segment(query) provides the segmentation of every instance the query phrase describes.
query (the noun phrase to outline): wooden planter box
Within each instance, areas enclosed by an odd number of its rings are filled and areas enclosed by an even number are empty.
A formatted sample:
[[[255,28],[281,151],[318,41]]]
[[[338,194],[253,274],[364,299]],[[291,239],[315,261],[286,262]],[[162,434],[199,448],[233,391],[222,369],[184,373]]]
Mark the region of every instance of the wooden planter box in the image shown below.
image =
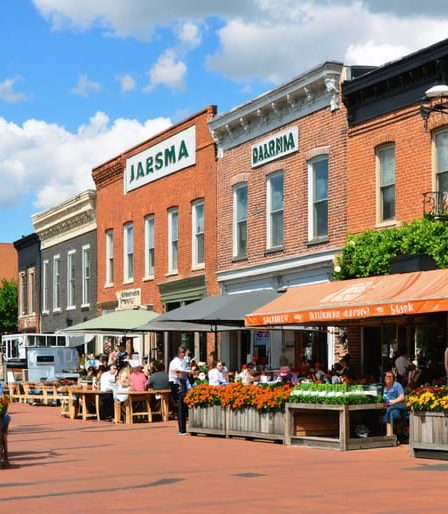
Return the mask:
[[[200,434],[219,435],[227,437],[244,437],[251,438],[283,441],[284,437],[285,419],[285,415],[282,411],[276,412],[260,413],[257,409],[253,408],[234,410],[217,406],[211,406],[209,407],[197,407],[189,409],[188,432],[192,434]]]
[[[227,414],[227,436],[238,436],[261,439],[275,440],[279,440],[283,441],[284,437],[285,421],[285,413],[280,411],[261,413],[256,408],[245,408],[247,409],[235,410],[228,409]]]
[[[226,411],[219,406],[209,406],[207,407],[195,407],[189,409],[188,427],[187,429],[189,433],[196,434],[208,434],[226,436]]]
[[[411,412],[410,419],[410,431],[409,448],[414,457],[429,458],[448,460],[448,412]]]

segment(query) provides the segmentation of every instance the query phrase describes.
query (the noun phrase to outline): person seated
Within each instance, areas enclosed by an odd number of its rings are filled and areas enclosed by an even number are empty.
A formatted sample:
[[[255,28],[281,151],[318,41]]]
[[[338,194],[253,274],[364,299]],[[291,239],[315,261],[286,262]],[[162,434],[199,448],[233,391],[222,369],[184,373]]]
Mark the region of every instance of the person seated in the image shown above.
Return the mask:
[[[148,380],[147,376],[143,373],[143,366],[137,361],[130,361],[131,366],[130,383],[130,387],[132,391],[146,391],[148,384]]]
[[[248,385],[253,384],[256,380],[256,366],[255,364],[251,362],[246,365],[243,366],[241,371],[239,374],[239,378],[241,381],[243,385]]]
[[[341,384],[343,383],[342,376],[343,368],[341,364],[340,363],[336,363],[332,368],[331,373],[331,384]]]
[[[228,383],[225,377],[225,369],[223,364],[221,361],[217,361],[212,369],[208,373],[209,385],[218,386],[227,385]]]
[[[319,382],[325,382],[326,377],[326,373],[325,372],[321,367],[321,362],[317,360],[314,364],[310,377],[312,381]]]
[[[383,417],[383,421],[386,425],[387,429],[387,434],[392,434],[392,427],[394,422],[405,419],[407,414],[404,391],[402,386],[399,382],[395,380],[395,377],[392,371],[386,371],[384,375],[384,388],[383,395],[386,405],[386,411]]]
[[[149,378],[149,388],[152,389],[157,390],[170,389],[170,386],[168,374],[165,372],[165,368],[164,364],[158,361],[154,361],[153,366],[154,371],[151,374]]]
[[[277,377],[277,382],[287,383],[293,385],[297,384],[298,379],[296,375],[295,374],[291,372],[289,366],[282,366],[280,369],[279,374]]]
[[[415,389],[420,385],[421,377],[422,373],[420,369],[412,362],[411,362],[409,366],[407,381],[407,383],[405,389],[405,393],[409,393]]]

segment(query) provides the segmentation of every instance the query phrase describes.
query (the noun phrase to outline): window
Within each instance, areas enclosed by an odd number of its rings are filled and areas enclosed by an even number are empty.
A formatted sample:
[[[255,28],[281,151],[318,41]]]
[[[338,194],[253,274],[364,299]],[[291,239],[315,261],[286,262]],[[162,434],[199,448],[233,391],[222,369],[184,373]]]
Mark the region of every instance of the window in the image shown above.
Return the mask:
[[[71,309],[75,308],[75,302],[76,304],[75,295],[75,250],[68,251],[67,260],[67,308]]]
[[[178,208],[173,208],[168,211],[168,245],[169,243],[168,252],[168,273],[176,273],[178,269]]]
[[[42,313],[49,313],[49,261],[44,259],[42,269]]]
[[[153,277],[155,273],[155,220],[153,215],[145,217],[145,277]]]
[[[133,280],[134,272],[134,229],[132,223],[127,223],[124,227],[124,281],[129,282]]]
[[[438,133],[435,137],[436,151],[436,188],[439,193],[448,193],[448,131]]]
[[[89,294],[90,290],[91,268],[91,260],[90,245],[86,245],[82,247],[82,306],[85,307],[90,305],[90,296]]]
[[[53,257],[53,311],[57,311],[61,309],[61,264],[60,257],[61,256],[57,255]]]
[[[107,230],[106,233],[106,285],[112,285],[114,280],[114,255],[113,234],[113,230]]]
[[[28,279],[29,285],[28,289],[29,299],[29,313],[31,314],[35,314],[36,310],[36,296],[35,298],[36,291],[35,268],[28,270],[29,280]]]
[[[192,208],[192,260],[193,268],[204,264],[204,200],[200,200],[193,203]]]
[[[308,168],[309,186],[309,208],[308,212],[309,216],[309,232],[308,236],[310,241],[322,238],[327,238],[328,234],[328,156],[321,156],[309,162]]]
[[[267,244],[268,248],[275,248],[283,245],[283,210],[284,206],[283,183],[283,172],[277,172],[277,173],[270,175],[267,180],[267,210],[268,214],[267,223]]]
[[[27,273],[25,272],[21,272],[20,275],[20,315],[23,316],[28,314],[28,280]]]
[[[395,219],[395,145],[388,145],[377,150],[377,159],[379,186],[379,222],[387,221]]]
[[[233,210],[233,253],[234,257],[245,257],[247,252],[247,217],[248,195],[248,187],[246,183],[242,184],[239,184],[234,187],[233,194],[233,201],[234,205]]]

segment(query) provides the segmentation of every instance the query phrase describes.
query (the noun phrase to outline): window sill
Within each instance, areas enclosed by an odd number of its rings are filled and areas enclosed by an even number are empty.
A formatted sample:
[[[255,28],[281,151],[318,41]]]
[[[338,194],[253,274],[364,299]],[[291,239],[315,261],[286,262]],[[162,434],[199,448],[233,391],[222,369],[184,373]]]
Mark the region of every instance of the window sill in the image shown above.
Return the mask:
[[[178,270],[174,270],[176,271],[171,271],[165,274],[166,278],[167,277],[178,275]]]
[[[41,314],[44,316],[48,316],[50,313],[50,311],[48,310],[43,310]]]
[[[66,309],[66,311],[72,311],[76,310],[76,306],[67,306]]]
[[[193,271],[201,270],[205,269],[205,263],[199,263],[201,264],[193,265],[191,269]]]
[[[247,255],[237,255],[232,257],[232,262],[236,262],[247,261],[248,259]]]
[[[384,228],[394,226],[397,224],[397,220],[395,219],[391,220],[390,220],[379,222],[374,226],[377,228]]]
[[[61,313],[61,308],[54,308],[52,312],[55,313]]]
[[[156,278],[155,277],[154,275],[149,275],[142,278],[143,283],[144,282],[152,281]]]
[[[324,244],[329,242],[329,237],[327,236],[323,236],[321,237],[317,237],[312,239],[307,242],[307,246],[313,246],[321,244]]]
[[[114,287],[114,283],[112,282],[113,283],[108,283],[104,284],[104,287],[105,289]]]
[[[279,246],[278,246],[266,249],[265,252],[265,256],[271,255],[273,254],[280,253],[284,251],[284,249],[283,245]]]
[[[123,280],[122,284],[125,285],[134,283],[134,279],[133,278],[131,279]]]
[[[82,304],[81,306],[81,310],[89,310],[90,308],[90,303],[85,303],[87,304]]]

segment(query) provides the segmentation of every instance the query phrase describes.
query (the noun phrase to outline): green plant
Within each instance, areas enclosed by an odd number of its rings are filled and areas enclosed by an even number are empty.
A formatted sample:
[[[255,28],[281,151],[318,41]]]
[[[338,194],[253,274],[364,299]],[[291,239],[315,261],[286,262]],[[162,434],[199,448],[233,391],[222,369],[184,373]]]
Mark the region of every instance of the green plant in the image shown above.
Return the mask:
[[[392,257],[403,255],[411,255],[426,254],[431,256],[439,268],[448,268],[448,223],[438,220],[424,218],[400,227],[387,228],[382,230],[370,230],[354,235],[349,235],[341,254],[337,258],[333,275],[333,280],[339,280],[389,274],[390,270],[390,261]]]

